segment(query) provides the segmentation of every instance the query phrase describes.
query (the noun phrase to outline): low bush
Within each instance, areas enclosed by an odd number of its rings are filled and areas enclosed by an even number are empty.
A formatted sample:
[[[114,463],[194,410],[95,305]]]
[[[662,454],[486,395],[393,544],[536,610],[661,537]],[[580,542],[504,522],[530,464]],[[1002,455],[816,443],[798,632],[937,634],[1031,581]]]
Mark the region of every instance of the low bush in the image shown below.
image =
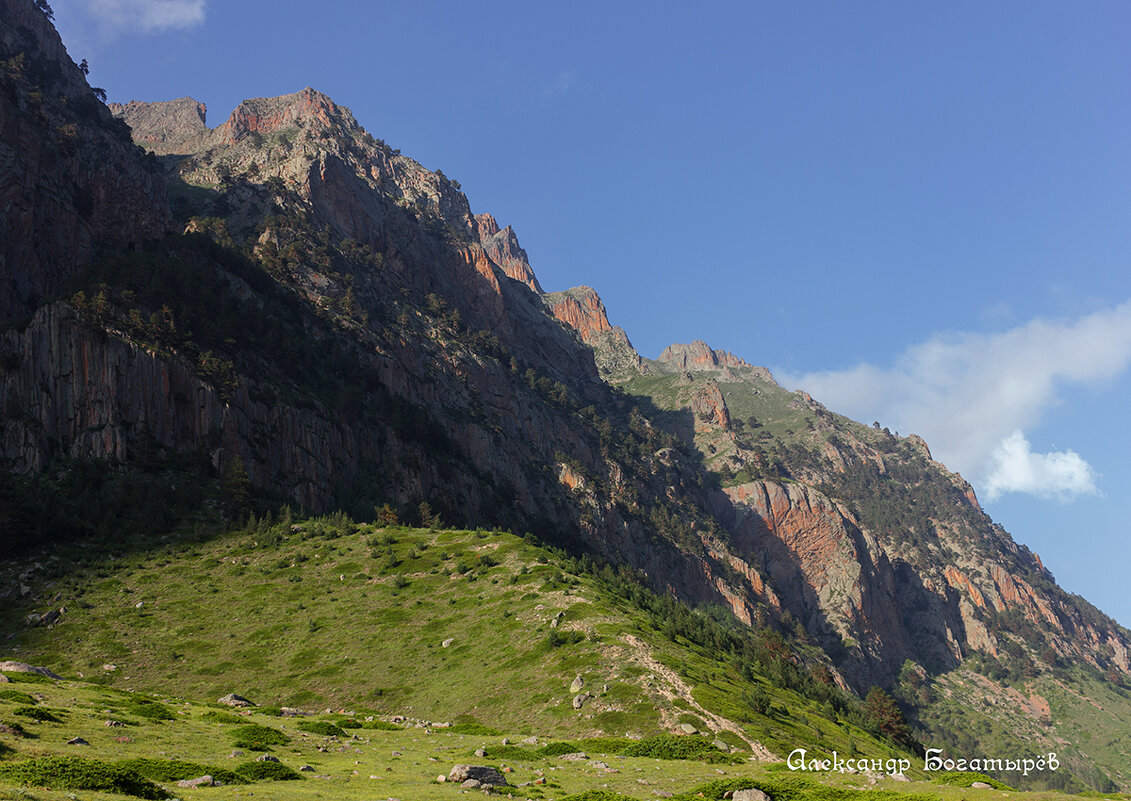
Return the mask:
[[[209,710],[201,714],[201,719],[208,722],[223,724],[232,724],[237,725],[245,723],[245,719],[237,715],[217,710]]]
[[[273,780],[277,781],[302,779],[301,775],[289,767],[277,762],[266,761],[262,762],[254,761],[243,763],[235,768],[236,772],[250,781]]]
[[[245,784],[249,781],[233,771],[188,761],[150,758],[136,758],[116,763],[121,767],[131,770],[150,780],[161,782],[172,782],[210,775],[217,781],[227,784]]]
[[[680,736],[665,734],[645,738],[630,745],[619,752],[623,756],[673,760],[697,760],[712,763],[741,763],[742,759],[723,752],[714,746],[710,740],[699,736]]]
[[[71,757],[43,757],[4,765],[0,765],[0,781],[59,790],[82,790],[101,791],[129,795],[145,799],[166,799],[170,797],[164,790],[135,771],[120,765],[95,759]]]
[[[326,736],[334,736],[343,737],[347,736],[346,731],[331,722],[319,720],[313,721],[302,721],[297,725],[300,730],[319,735]]]
[[[501,732],[485,725],[477,723],[457,723],[443,730],[455,734],[494,736],[498,736]]]
[[[134,702],[123,709],[124,711],[150,720],[175,720],[176,716],[167,706],[158,702],[147,700]]]
[[[257,724],[247,724],[236,728],[234,732],[236,738],[234,742],[235,747],[258,751],[267,751],[271,745],[285,745],[290,742],[290,738],[279,730]]]
[[[38,701],[29,694],[13,689],[4,689],[0,691],[0,700],[2,700],[29,705],[37,705]]]
[[[62,719],[47,709],[35,706],[22,706],[14,709],[12,713],[25,717],[43,722],[62,723]]]

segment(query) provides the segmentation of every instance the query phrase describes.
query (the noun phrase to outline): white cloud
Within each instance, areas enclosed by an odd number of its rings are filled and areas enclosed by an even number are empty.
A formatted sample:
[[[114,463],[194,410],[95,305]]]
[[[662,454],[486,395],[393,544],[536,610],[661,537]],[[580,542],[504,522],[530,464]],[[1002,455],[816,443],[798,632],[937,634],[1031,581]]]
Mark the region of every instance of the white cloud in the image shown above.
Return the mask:
[[[997,445],[990,457],[990,471],[985,483],[988,500],[993,500],[1007,492],[1022,492],[1045,498],[1052,497],[1067,500],[1077,495],[1085,494],[1098,495],[1095,470],[1072,450],[1043,454],[1031,452],[1030,444],[1021,431],[1016,430]]]
[[[1096,383],[1122,374],[1131,363],[1131,302],[1070,321],[1037,320],[998,334],[955,333],[939,336],[905,350],[890,368],[864,364],[846,370],[793,375],[775,371],[786,385],[804,389],[831,408],[866,422],[878,420],[904,433],[918,433],[927,440],[936,458],[962,473],[989,494],[1016,491],[1063,497],[1095,491],[1094,472],[1075,452],[1032,454],[1020,431],[1036,425],[1059,400],[1058,390],[1066,385]],[[1028,465],[1030,479],[1021,479],[1023,465]],[[1018,448],[1017,435],[1026,448]]]
[[[206,10],[206,0],[90,0],[89,13],[104,30],[113,32],[134,31],[144,33],[153,33],[166,30],[191,27],[204,21]]]

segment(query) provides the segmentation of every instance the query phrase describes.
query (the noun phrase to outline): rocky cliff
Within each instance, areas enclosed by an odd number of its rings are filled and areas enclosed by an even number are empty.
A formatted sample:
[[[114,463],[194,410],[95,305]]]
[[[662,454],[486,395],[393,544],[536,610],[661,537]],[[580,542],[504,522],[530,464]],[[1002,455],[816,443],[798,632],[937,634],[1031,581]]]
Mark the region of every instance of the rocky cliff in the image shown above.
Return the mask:
[[[30,0],[2,0],[0,7],[4,22],[0,29],[0,272],[4,277],[4,291],[0,293],[0,320],[27,317],[41,301],[61,290],[67,277],[100,246],[131,247],[165,234],[172,223],[163,184],[153,163],[130,141],[128,130],[119,124],[95,95],[81,70],[69,58],[59,36],[45,15]]]

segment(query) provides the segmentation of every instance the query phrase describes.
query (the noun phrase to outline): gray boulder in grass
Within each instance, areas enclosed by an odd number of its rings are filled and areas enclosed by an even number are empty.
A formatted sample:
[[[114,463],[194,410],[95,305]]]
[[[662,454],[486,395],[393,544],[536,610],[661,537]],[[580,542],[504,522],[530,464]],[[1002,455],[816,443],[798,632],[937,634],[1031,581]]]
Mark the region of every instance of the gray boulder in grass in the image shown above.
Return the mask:
[[[462,783],[469,780],[477,781],[482,785],[504,786],[508,785],[505,779],[495,768],[484,766],[462,765],[454,765],[448,776],[448,782]]]

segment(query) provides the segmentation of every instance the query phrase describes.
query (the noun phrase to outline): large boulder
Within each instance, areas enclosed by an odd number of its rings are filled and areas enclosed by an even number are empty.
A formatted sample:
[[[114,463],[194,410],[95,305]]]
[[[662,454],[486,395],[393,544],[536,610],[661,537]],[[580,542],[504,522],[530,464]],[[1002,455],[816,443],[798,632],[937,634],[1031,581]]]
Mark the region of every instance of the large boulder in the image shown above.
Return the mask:
[[[507,782],[500,772],[494,768],[486,766],[460,765],[454,765],[448,776],[448,781],[460,783],[470,780],[478,781],[482,785],[506,786]]]
[[[234,707],[252,707],[257,706],[253,702],[237,694],[229,694],[218,699],[218,703]]]
[[[46,668],[33,666],[25,663],[14,661],[5,661],[0,663],[0,672],[8,672],[31,673],[42,675],[55,680],[60,680],[63,678]]]

